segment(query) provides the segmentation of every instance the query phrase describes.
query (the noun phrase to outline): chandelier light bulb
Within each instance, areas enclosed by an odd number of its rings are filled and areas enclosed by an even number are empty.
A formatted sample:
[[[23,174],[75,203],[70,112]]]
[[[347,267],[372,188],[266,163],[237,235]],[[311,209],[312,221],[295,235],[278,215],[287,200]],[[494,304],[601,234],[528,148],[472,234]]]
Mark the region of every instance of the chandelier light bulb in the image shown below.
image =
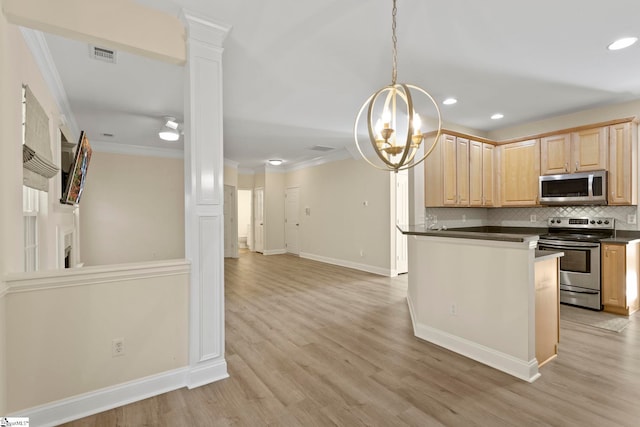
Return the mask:
[[[422,124],[421,119],[419,114],[414,112],[413,117],[413,126],[414,134],[420,134],[421,132],[421,128]]]

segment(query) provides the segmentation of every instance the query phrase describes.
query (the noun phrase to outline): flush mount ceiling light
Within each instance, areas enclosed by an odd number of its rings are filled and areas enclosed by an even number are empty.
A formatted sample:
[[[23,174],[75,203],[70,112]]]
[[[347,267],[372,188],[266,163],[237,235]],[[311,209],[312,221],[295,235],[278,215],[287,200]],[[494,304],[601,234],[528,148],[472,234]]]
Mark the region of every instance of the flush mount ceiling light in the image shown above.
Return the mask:
[[[491,116],[492,121],[493,120],[498,120],[503,118],[505,116],[501,113],[496,113]]]
[[[627,38],[622,38],[617,40],[610,44],[606,47],[610,50],[618,50],[626,48],[632,45],[637,42],[638,38],[636,37],[625,37]]]
[[[458,102],[456,98],[449,97],[451,98],[446,98],[442,103],[445,105],[452,105],[457,103]]]
[[[268,163],[273,166],[278,166],[282,164],[283,162],[283,160],[277,159],[270,159],[272,160],[268,160]]]
[[[367,99],[358,112],[354,126],[354,135],[356,146],[362,157],[370,164],[379,169],[397,172],[401,170],[405,170],[420,164],[432,151],[440,136],[442,122],[439,108],[433,97],[423,89],[414,85],[397,82],[397,50],[396,17],[397,11],[396,0],[393,0],[392,17],[392,79],[391,84],[378,90]],[[425,155],[416,160],[416,155],[424,139],[421,129],[421,120],[418,112],[414,109],[414,95],[418,95],[422,100],[415,99],[422,106],[432,104],[435,108],[438,120],[437,131],[429,149],[425,148]],[[367,109],[366,117],[367,127],[370,143],[381,162],[374,163],[366,157],[358,139],[359,130],[358,126],[365,109]],[[424,96],[428,101],[424,102]]]
[[[180,135],[178,129],[179,124],[174,117],[166,116],[164,117],[165,123],[162,127],[158,134],[161,139],[165,141],[173,142],[178,140]]]

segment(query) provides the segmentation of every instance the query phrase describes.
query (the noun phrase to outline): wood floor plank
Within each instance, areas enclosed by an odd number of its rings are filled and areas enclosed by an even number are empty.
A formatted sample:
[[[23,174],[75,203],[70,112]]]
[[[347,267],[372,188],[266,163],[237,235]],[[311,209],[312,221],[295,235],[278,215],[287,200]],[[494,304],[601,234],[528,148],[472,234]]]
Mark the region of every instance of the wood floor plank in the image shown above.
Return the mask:
[[[389,278],[287,255],[267,256],[244,252],[239,259],[225,260],[226,357],[230,378],[192,390],[182,389],[66,424],[73,427],[120,426],[385,426],[637,426],[640,419],[640,322],[637,316],[630,316],[631,324],[619,334],[561,320],[561,339],[558,357],[541,368],[542,378],[531,384],[414,337],[406,300],[407,276]]]

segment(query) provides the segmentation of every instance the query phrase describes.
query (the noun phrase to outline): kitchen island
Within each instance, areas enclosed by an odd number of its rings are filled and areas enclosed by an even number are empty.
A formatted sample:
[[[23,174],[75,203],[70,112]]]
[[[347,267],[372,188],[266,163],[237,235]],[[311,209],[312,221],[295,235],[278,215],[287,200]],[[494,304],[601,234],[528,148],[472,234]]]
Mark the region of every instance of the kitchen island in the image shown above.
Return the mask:
[[[409,254],[408,293],[407,298],[415,336],[463,355],[530,382],[539,377],[538,366],[555,356],[558,334],[558,258],[562,253],[536,253],[538,234],[498,233],[464,230],[429,230],[421,226],[399,226],[400,230],[408,236]],[[536,264],[547,262],[541,273],[536,277]],[[545,360],[536,358],[537,342],[546,349],[537,355]],[[544,290],[544,297],[537,296],[538,292]],[[545,320],[537,328],[536,321]],[[537,331],[544,339],[535,336]],[[536,312],[543,313],[537,319]]]

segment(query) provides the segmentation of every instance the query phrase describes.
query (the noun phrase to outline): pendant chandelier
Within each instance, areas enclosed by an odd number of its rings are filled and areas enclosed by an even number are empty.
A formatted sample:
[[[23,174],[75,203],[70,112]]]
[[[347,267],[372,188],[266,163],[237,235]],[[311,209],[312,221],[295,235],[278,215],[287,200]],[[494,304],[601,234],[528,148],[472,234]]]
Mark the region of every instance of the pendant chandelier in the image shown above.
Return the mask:
[[[396,19],[397,9],[396,0],[393,0],[392,19],[392,79],[391,84],[380,89],[371,95],[360,108],[354,126],[354,136],[357,148],[363,158],[370,164],[379,169],[397,172],[411,168],[424,161],[434,148],[440,136],[442,124],[440,111],[436,102],[428,92],[415,85],[397,82],[397,50]],[[420,116],[414,108],[414,95],[427,100],[434,106],[437,113],[437,131],[432,143],[422,156],[416,159],[417,154],[424,140],[424,136],[421,130],[422,125]],[[368,135],[371,145],[381,162],[374,163],[365,155],[358,139],[358,127],[365,109]]]

